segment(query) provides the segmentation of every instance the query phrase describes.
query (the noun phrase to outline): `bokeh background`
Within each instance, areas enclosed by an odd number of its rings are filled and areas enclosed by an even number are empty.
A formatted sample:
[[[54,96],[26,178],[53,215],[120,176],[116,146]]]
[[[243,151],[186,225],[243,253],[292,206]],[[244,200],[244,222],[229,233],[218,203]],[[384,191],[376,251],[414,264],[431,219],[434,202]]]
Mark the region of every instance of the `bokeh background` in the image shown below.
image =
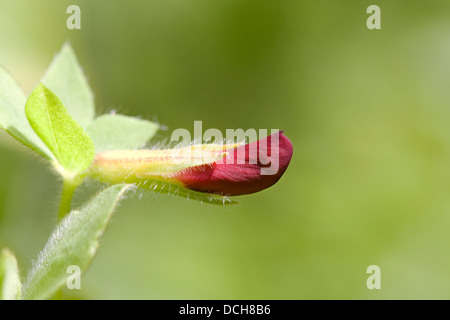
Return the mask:
[[[105,236],[99,254],[83,278],[81,291],[64,293],[75,298],[102,299],[385,299],[450,298],[450,1],[281,0],[205,0],[125,1],[0,0],[0,64],[12,73],[28,94],[39,81],[52,59],[67,40],[72,44],[95,92],[98,115],[114,109],[123,114],[155,120],[168,127],[151,142],[167,139],[175,128],[193,129],[193,120],[203,120],[203,128],[281,128],[294,144],[294,157],[284,177],[274,187],[254,195],[238,197],[239,206],[218,207],[169,196],[146,193],[130,197],[121,204]],[[23,277],[54,227],[61,183],[46,164],[13,142],[7,135],[0,133],[0,247],[10,247],[17,255]],[[367,7],[373,3],[381,6],[382,30],[366,29]],[[66,29],[67,7],[73,3],[81,7],[82,30]],[[373,264],[381,266],[381,290],[366,289],[366,268]]]

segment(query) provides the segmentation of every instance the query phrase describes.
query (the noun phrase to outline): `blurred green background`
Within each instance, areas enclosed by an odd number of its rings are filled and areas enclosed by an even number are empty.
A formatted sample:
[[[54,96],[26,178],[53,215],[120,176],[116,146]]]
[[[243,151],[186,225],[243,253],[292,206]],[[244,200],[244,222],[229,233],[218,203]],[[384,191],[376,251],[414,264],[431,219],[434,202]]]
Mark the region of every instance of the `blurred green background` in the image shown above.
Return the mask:
[[[450,1],[278,0],[208,0],[122,1],[0,0],[0,64],[12,73],[28,94],[38,82],[53,57],[67,40],[72,44],[95,92],[98,115],[114,109],[123,114],[156,120],[167,126],[152,142],[167,139],[175,128],[193,129],[193,120],[203,120],[203,128],[281,128],[294,144],[294,157],[284,177],[273,187],[257,194],[237,198],[239,206],[219,207],[146,192],[140,200],[139,193],[123,202],[105,236],[99,254],[82,281],[82,290],[68,295],[93,299],[308,299],[450,298]],[[47,165],[13,142],[8,136],[0,133],[0,247],[10,247],[17,255],[23,277],[55,225],[60,184]],[[66,29],[67,7],[72,4],[81,6],[82,30]],[[382,30],[368,30],[366,8],[373,3],[381,7]],[[381,266],[381,290],[366,289],[366,268],[373,264]]]

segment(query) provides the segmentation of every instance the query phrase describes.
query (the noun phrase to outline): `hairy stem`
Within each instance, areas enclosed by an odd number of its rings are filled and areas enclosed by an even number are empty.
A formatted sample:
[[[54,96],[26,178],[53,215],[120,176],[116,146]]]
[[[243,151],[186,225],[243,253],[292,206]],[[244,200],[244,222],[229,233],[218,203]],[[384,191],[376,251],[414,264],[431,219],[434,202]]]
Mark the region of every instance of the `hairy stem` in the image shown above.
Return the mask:
[[[61,201],[58,214],[58,221],[61,221],[71,210],[71,204],[72,200],[75,190],[81,183],[82,179],[78,178],[80,177],[76,177],[73,179],[69,179],[65,178],[63,181],[63,188],[62,190]]]

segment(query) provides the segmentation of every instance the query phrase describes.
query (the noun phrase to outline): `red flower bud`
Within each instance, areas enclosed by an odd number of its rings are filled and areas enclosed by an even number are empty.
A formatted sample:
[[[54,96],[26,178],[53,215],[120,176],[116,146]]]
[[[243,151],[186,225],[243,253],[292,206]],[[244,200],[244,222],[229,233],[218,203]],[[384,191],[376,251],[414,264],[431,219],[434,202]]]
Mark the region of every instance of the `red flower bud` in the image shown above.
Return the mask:
[[[124,150],[110,151],[98,153],[88,172],[91,177],[109,183],[133,183],[142,188],[165,192],[173,192],[180,195],[189,196],[189,192],[197,198],[202,198],[200,194],[239,195],[257,192],[273,185],[279,180],[287,168],[292,157],[293,149],[291,142],[281,131],[249,144],[213,145],[209,144],[197,145],[179,149],[149,150]],[[222,200],[218,198],[205,197],[212,202]]]
[[[182,171],[178,174],[174,174],[173,178],[183,183],[185,187],[196,191],[220,194],[225,195],[241,195],[248,194],[260,191],[269,187],[276,183],[281,177],[289,165],[293,152],[293,148],[292,144],[286,136],[282,132],[278,132],[267,137],[252,143],[240,146],[230,150],[226,150],[228,154],[222,161],[217,161],[209,165],[204,165],[192,170]]]

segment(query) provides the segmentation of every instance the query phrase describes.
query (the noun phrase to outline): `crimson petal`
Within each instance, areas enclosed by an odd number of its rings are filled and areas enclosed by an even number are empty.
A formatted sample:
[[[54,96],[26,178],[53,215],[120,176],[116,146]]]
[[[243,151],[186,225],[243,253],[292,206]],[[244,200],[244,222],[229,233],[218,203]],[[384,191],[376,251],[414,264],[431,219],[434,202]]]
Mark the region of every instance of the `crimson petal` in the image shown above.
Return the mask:
[[[279,180],[289,165],[293,152],[293,146],[289,139],[281,131],[252,143],[241,146],[231,150],[226,151],[230,153],[223,161],[191,168],[191,170],[182,171],[176,174],[174,178],[180,181],[188,188],[197,191],[231,196],[248,194],[258,192],[271,186]],[[267,160],[271,160],[270,164]]]

